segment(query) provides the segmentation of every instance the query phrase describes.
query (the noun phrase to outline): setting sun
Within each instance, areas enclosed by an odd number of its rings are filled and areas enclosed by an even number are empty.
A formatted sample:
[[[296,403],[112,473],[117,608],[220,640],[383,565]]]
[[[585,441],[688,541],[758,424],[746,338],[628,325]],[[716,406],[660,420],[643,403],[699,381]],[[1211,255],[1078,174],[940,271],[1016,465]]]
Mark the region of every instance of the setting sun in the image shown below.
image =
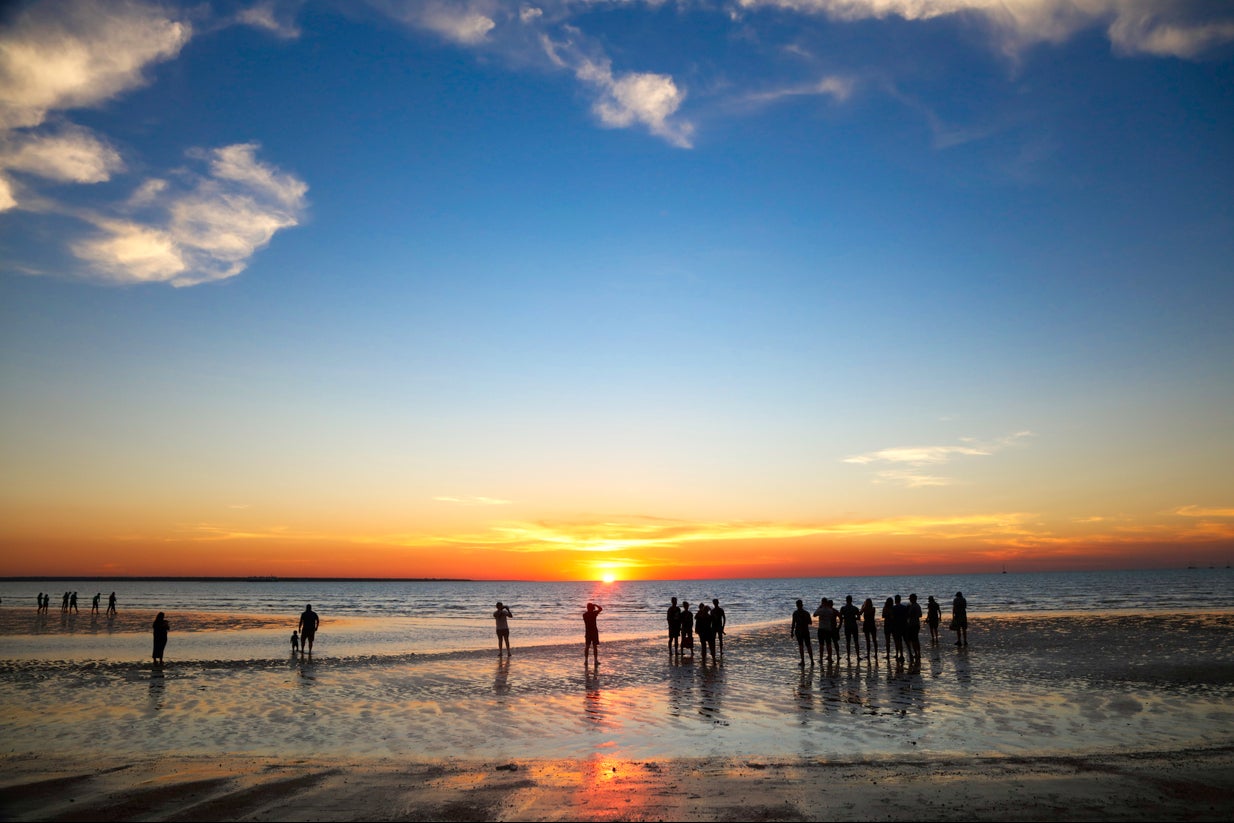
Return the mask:
[[[617,579],[615,573],[611,572],[603,572],[601,579],[605,584],[612,583]]]

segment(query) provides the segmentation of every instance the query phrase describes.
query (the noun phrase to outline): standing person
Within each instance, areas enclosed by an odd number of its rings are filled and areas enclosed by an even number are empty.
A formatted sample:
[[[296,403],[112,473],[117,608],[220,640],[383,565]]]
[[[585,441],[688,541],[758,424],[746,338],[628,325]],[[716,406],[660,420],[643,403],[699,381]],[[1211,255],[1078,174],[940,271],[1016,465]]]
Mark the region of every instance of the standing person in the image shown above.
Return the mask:
[[[61,613],[67,613],[69,609],[69,604],[70,592],[67,591],[63,593],[61,608]]]
[[[710,647],[713,663],[716,662],[715,647],[715,637],[714,620],[709,606],[705,604],[700,604],[695,623],[695,628],[700,640],[703,662],[706,662],[708,650]]]
[[[167,643],[169,631],[169,624],[165,617],[163,612],[159,612],[152,624],[153,638],[153,645],[152,658],[154,663],[162,666],[164,651]]]
[[[78,593],[74,590],[70,595],[69,608],[72,613],[77,614],[79,613],[78,606]]]
[[[598,616],[603,610],[602,606],[589,602],[583,615],[585,626],[585,665],[589,651],[593,656],[595,665],[598,666],[598,653],[599,639],[597,621]]]
[[[43,593],[39,592],[37,596],[37,603],[36,614],[41,614],[43,611]]]
[[[688,601],[683,601],[680,617],[681,645],[683,655],[685,650],[689,650],[690,657],[693,658],[693,640],[695,615],[690,610],[690,606]]]
[[[871,598],[867,598],[861,607],[862,625],[867,654],[867,660],[875,661],[878,653],[877,634],[877,612]],[[874,647],[871,655],[871,643]]]
[[[507,654],[510,650],[509,641],[509,629],[507,620],[512,617],[512,613],[510,609],[498,600],[493,616],[495,620],[498,645],[500,657],[503,641]]]
[[[939,641],[939,635],[938,628],[941,621],[941,607],[933,595],[928,596],[927,611],[927,624],[930,630],[932,643],[936,645]]]
[[[294,655],[298,653],[300,647],[297,629],[292,631],[290,639],[292,654]]]
[[[894,607],[894,598],[888,597],[885,602],[881,614],[883,620],[884,640],[886,659],[890,662],[893,643],[895,620]]]
[[[668,608],[666,614],[668,633],[668,648],[671,655],[675,651],[680,654],[680,637],[681,609],[678,605],[678,601],[677,597],[671,597],[671,604]]]
[[[107,616],[116,616],[117,612],[116,605],[116,593],[113,591],[110,595],[108,605],[106,612]]]
[[[822,598],[818,609],[814,612],[814,616],[819,618],[817,631],[820,648],[820,656],[825,645],[828,663],[832,661],[832,650],[834,645],[837,660],[838,658],[838,645],[835,641],[835,633],[832,628],[836,622],[836,614],[832,606],[832,601],[826,598]]]
[[[861,658],[860,651],[859,628],[858,624],[861,613],[860,609],[853,604],[853,599],[851,595],[847,595],[845,605],[838,611],[843,624],[846,648],[846,658],[851,656],[852,646],[856,646],[858,662]]]
[[[906,633],[908,620],[908,605],[902,602],[900,594],[896,594],[894,598],[892,627],[893,631],[893,638],[896,650],[896,662],[904,662],[904,638]]]
[[[967,646],[967,604],[962,592],[957,591],[952,606],[952,628],[956,633],[957,638],[956,643],[957,646]]]
[[[720,653],[723,654],[723,640],[725,632],[726,622],[726,615],[725,611],[719,604],[718,598],[713,598],[711,611],[713,624],[719,644]]]
[[[92,601],[91,614],[96,616],[99,612],[99,608],[101,596],[101,591],[93,597]]]
[[[307,651],[311,656],[313,649],[315,634],[319,626],[320,618],[312,609],[311,604],[306,604],[306,608],[300,617],[298,627],[300,633],[301,643],[300,651],[302,655]]]
[[[907,624],[905,637],[911,660],[919,665],[921,656],[919,637],[921,625],[922,609],[915,593],[910,593],[907,615]]]
[[[803,601],[799,599],[796,602],[796,609],[793,613],[790,634],[797,642],[799,648],[800,664],[804,668],[805,652],[809,652],[812,667],[814,663],[814,657],[810,634],[810,628],[812,621],[810,613],[804,608]]]

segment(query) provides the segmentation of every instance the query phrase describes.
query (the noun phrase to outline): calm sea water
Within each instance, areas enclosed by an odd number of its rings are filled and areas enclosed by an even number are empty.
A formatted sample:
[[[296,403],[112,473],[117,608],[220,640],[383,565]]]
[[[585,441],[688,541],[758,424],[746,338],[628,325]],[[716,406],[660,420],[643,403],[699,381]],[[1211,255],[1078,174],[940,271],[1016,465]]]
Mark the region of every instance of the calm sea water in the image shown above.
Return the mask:
[[[307,602],[323,619],[316,651],[338,657],[470,650],[493,646],[493,607],[500,600],[513,609],[512,638],[516,646],[575,643],[582,637],[581,613],[590,600],[605,607],[600,622],[603,639],[614,640],[656,636],[663,632],[664,611],[671,596],[695,604],[719,598],[732,629],[786,621],[799,597],[812,609],[824,595],[841,603],[849,593],[859,605],[868,596],[879,606],[889,595],[917,593],[922,603],[933,594],[948,615],[953,594],[963,590],[972,616],[1052,612],[1209,612],[1234,610],[1234,570],[1205,568],[1156,570],[879,577],[612,582],[444,582],[114,581],[0,581],[3,608],[33,608],[37,591],[53,592],[52,617],[57,619],[62,592],[78,591],[81,615],[69,629],[23,636],[21,631],[0,639],[0,654],[6,657],[108,657],[130,653],[129,643],[145,646],[145,641],[111,639],[105,623],[87,619],[92,596],[116,591],[120,609],[167,611],[176,634],[177,655],[208,659],[264,657],[283,645]],[[195,632],[195,627],[175,615],[204,612],[279,616],[280,628],[235,632]]]

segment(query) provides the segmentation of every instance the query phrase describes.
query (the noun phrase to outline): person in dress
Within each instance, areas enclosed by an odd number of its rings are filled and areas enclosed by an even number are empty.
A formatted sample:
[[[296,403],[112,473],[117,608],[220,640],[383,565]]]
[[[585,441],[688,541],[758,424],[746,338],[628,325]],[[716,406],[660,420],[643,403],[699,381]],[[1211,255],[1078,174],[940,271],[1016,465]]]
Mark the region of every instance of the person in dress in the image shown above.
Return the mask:
[[[170,627],[163,612],[159,612],[152,624],[153,640],[153,644],[152,659],[155,664],[162,665]]]

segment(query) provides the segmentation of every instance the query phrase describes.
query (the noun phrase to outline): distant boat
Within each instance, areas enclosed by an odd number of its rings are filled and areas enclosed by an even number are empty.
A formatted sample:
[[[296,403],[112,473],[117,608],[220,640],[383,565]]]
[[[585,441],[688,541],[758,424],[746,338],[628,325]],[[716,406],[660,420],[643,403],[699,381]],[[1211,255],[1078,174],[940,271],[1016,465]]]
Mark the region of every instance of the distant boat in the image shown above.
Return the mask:
[[[1002,574],[1006,574],[1007,572],[1005,564],[1003,564]]]

